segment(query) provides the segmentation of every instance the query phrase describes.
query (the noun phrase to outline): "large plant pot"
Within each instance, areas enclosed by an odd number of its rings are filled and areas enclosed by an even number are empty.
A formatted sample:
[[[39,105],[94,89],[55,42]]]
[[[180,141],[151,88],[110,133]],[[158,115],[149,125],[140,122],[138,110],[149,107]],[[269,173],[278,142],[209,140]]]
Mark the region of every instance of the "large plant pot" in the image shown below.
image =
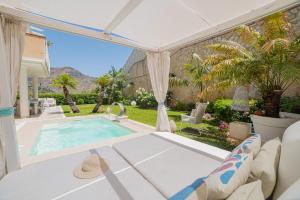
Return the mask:
[[[257,133],[261,135],[262,141],[263,142],[279,137],[281,139],[283,134],[287,127],[288,127],[295,122],[300,120],[300,115],[288,113],[280,113],[281,118],[274,118],[262,116],[255,115],[251,115],[251,120],[252,120],[255,133]]]
[[[233,138],[240,140],[244,140],[250,136],[251,134],[252,124],[250,123],[242,122],[234,121],[236,122],[231,122],[229,125],[229,135],[232,139]]]

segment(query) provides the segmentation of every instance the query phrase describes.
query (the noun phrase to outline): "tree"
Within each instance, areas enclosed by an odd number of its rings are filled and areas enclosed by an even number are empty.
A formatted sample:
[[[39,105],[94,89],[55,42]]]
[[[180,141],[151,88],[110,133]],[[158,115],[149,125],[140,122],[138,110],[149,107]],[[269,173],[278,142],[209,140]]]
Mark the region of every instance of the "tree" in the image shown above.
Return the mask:
[[[189,74],[192,80],[190,84],[191,85],[195,88],[199,88],[200,90],[200,95],[198,97],[201,102],[205,98],[206,94],[205,96],[203,92],[205,85],[204,84],[203,76],[209,73],[211,68],[203,63],[203,61],[199,55],[195,53],[194,52],[189,61],[189,62],[184,65],[185,70],[188,71]]]
[[[72,88],[75,89],[77,84],[77,81],[71,76],[68,74],[64,73],[59,76],[60,77],[55,78],[52,80],[52,84],[53,86],[58,88],[62,88],[63,90],[64,95],[73,113],[77,113],[81,112],[79,110],[72,99],[72,98],[69,92],[68,88]]]
[[[111,77],[107,74],[106,74],[102,76],[101,76],[95,80],[96,83],[99,87],[99,94],[98,98],[97,103],[94,108],[92,112],[94,113],[98,112],[99,108],[103,103],[104,95],[105,95],[105,91],[106,87],[110,85],[112,81]]]
[[[185,79],[182,79],[176,76],[176,74],[172,73],[170,73],[169,76],[169,85],[172,87],[180,87],[187,86],[189,85],[189,81]]]
[[[216,44],[208,45],[208,47],[213,53],[203,60],[202,64],[211,68],[210,72],[201,79],[206,82],[208,86],[205,91],[225,88],[236,85],[247,85],[251,84],[256,87],[261,94],[264,103],[265,115],[269,117],[279,117],[280,105],[280,99],[283,93],[294,83],[300,81],[300,36],[293,33],[291,25],[288,22],[284,13],[277,13],[270,16],[266,19],[262,28],[264,32],[260,33],[253,28],[246,25],[239,26],[236,30],[241,42],[227,41],[222,41]]]
[[[110,71],[108,73],[111,79],[111,84],[107,87],[107,91],[109,99],[109,103],[115,102],[121,100],[123,97],[123,90],[125,86],[126,80],[126,76],[122,68],[118,70],[113,66],[112,66]]]

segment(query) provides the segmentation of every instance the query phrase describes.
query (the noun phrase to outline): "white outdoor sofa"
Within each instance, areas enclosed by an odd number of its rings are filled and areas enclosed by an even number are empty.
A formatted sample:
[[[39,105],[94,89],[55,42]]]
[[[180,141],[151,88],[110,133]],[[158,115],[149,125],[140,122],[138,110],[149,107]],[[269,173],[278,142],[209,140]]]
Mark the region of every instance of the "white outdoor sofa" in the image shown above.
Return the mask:
[[[158,134],[152,134],[118,143],[112,147],[103,147],[96,150],[107,162],[111,169],[103,176],[92,179],[78,179],[73,176],[73,169],[86,157],[93,152],[88,151],[58,158],[34,164],[25,167],[4,177],[0,182],[0,200],[46,200],[50,199],[55,200],[61,199],[80,200],[85,199],[90,200],[103,199],[107,200],[122,199],[132,199],[153,200],[168,199],[200,177],[206,176],[220,165],[229,152],[207,145],[190,140],[170,133],[162,133]],[[280,194],[285,191],[284,196],[281,200],[289,199],[290,195],[295,199],[300,199],[300,190],[299,185],[290,186],[300,178],[300,162],[298,156],[300,152],[300,121],[287,129],[283,137],[281,156],[279,165],[277,186],[281,189]],[[291,189],[292,194],[288,194]]]

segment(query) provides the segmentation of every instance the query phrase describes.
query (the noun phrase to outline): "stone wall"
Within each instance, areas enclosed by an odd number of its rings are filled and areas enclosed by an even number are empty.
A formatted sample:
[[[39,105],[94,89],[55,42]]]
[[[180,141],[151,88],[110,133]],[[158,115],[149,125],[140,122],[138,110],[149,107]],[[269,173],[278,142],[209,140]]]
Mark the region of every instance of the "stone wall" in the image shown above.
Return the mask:
[[[189,79],[188,73],[184,69],[184,64],[187,63],[193,53],[196,53],[201,56],[205,56],[209,53],[205,46],[209,44],[215,43],[222,40],[231,40],[238,41],[238,37],[231,31],[226,32],[226,33],[210,38],[206,40],[189,45],[172,51],[171,54],[171,67],[170,71],[180,78]],[[130,96],[135,94],[135,90],[141,87],[151,91],[151,85],[146,62],[145,56],[143,52],[139,50],[134,50],[132,54],[129,58],[124,67],[129,75],[130,82],[134,83],[133,87],[126,89],[126,94]],[[176,99],[187,103],[190,102],[194,102],[199,91],[197,89],[190,87],[183,87],[179,88],[169,88],[174,94]],[[287,14],[290,22],[293,26],[296,34],[300,34],[300,6],[287,10]],[[300,85],[294,85],[286,91],[285,95],[292,96],[300,96]],[[213,95],[212,94],[213,98],[222,96],[227,97],[232,97],[234,92],[234,88],[230,88],[222,93],[218,93],[217,95]],[[255,28],[259,31],[262,24],[263,24],[263,20],[259,20],[250,24],[249,25]]]

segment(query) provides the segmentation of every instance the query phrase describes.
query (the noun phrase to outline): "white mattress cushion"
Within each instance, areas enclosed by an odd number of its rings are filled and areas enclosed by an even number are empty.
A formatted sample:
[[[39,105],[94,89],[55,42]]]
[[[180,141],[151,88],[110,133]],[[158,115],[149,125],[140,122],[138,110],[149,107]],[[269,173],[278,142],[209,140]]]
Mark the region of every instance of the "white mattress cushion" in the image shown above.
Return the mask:
[[[129,162],[168,199],[198,179],[202,177],[206,176],[219,166],[220,166],[221,162],[202,154],[183,147],[179,145],[153,135],[149,135],[118,143],[114,145],[114,149],[119,153]]]
[[[246,184],[243,185],[236,189],[226,200],[265,200],[262,190],[262,185],[260,180]]]
[[[104,174],[106,176],[101,176],[91,179],[78,179],[73,176],[73,168],[83,161],[86,157],[90,155],[89,151],[49,160],[27,166],[4,177],[0,182],[0,199],[7,200],[47,200],[51,199],[68,200],[79,200],[86,199],[90,200],[107,199],[111,200],[130,199],[146,199],[150,200],[157,199],[166,199],[146,180],[119,155],[110,147],[103,147],[103,148],[96,149],[100,156],[104,158],[110,166],[110,170]]]
[[[251,173],[249,177],[248,182],[256,181],[257,180],[261,180],[262,182],[262,188],[264,195],[265,198],[268,198],[272,193],[274,189],[276,182],[277,170],[278,168],[280,152],[281,142],[279,138],[278,138],[273,139],[268,141],[262,146],[260,151],[254,160],[251,169]]]

